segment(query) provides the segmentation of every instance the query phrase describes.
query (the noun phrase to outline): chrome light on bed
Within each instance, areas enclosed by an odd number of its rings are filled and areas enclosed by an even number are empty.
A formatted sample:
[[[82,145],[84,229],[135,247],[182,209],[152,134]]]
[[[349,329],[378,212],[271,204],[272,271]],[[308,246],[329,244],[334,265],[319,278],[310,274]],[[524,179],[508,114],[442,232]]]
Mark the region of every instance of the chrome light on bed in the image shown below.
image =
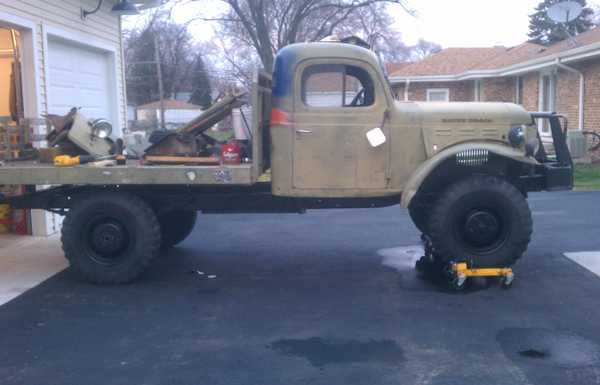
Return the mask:
[[[112,132],[112,125],[105,119],[95,119],[90,123],[92,128],[92,136],[102,139],[107,138]]]

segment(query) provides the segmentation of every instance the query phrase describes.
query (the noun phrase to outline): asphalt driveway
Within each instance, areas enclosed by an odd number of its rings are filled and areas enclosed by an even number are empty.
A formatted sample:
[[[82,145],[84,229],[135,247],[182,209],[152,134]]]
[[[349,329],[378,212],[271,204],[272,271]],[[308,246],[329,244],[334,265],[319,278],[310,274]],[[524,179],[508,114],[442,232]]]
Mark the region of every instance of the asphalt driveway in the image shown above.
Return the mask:
[[[454,293],[438,282],[419,277],[406,258],[419,239],[405,211],[399,208],[313,211],[303,215],[201,215],[192,238],[165,254],[138,283],[104,288],[81,282],[66,270],[0,308],[0,384],[209,384],[338,384],[342,385],[411,384],[600,384],[600,278],[562,255],[565,251],[600,250],[600,193],[570,193],[534,194],[530,201],[534,213],[535,233],[529,251],[516,267],[517,278],[511,291],[480,281],[463,293]]]

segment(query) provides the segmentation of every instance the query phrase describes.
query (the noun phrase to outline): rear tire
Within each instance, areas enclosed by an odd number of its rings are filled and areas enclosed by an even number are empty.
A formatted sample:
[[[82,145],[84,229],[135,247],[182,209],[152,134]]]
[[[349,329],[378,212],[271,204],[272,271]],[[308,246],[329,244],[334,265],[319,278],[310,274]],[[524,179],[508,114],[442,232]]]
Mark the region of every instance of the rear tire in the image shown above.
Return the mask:
[[[130,194],[106,192],[81,198],[69,211],[64,221],[62,231],[62,243],[65,256],[69,261],[72,269],[87,281],[104,284],[115,284],[129,282],[138,277],[158,254],[161,241],[161,236],[159,223],[154,212],[142,199]]]
[[[160,224],[162,237],[162,243],[161,247],[164,249],[169,248],[178,244],[187,238],[192,231],[195,225],[197,217],[197,211],[189,210],[172,210],[174,211],[163,212],[158,215],[158,220]]]
[[[470,267],[502,267],[512,265],[526,250],[532,234],[532,222],[530,209],[525,198],[521,192],[506,180],[492,176],[475,176],[460,181],[447,188],[434,205],[429,220],[429,234],[438,257],[446,261],[467,262]]]

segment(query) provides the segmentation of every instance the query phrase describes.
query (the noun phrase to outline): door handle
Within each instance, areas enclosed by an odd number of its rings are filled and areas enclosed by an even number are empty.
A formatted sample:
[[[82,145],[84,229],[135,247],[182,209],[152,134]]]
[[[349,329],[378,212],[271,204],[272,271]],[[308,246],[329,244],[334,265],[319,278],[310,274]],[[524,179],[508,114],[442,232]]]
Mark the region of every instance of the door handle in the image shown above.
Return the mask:
[[[298,134],[308,134],[313,132],[311,130],[301,129],[297,129],[294,131]]]

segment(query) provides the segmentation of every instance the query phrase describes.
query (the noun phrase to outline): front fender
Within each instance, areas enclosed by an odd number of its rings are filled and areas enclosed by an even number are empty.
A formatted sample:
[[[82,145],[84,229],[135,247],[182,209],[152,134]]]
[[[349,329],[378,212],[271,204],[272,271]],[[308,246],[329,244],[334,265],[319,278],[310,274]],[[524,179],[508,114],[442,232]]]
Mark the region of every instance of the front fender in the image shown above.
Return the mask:
[[[484,142],[467,142],[449,147],[441,151],[425,161],[413,172],[404,187],[402,194],[401,203],[402,207],[408,207],[410,203],[429,174],[445,161],[451,157],[456,155],[461,152],[468,150],[486,150],[491,153],[508,158],[512,159],[519,162],[534,165],[540,164],[534,158],[525,156],[521,150],[503,144]]]

